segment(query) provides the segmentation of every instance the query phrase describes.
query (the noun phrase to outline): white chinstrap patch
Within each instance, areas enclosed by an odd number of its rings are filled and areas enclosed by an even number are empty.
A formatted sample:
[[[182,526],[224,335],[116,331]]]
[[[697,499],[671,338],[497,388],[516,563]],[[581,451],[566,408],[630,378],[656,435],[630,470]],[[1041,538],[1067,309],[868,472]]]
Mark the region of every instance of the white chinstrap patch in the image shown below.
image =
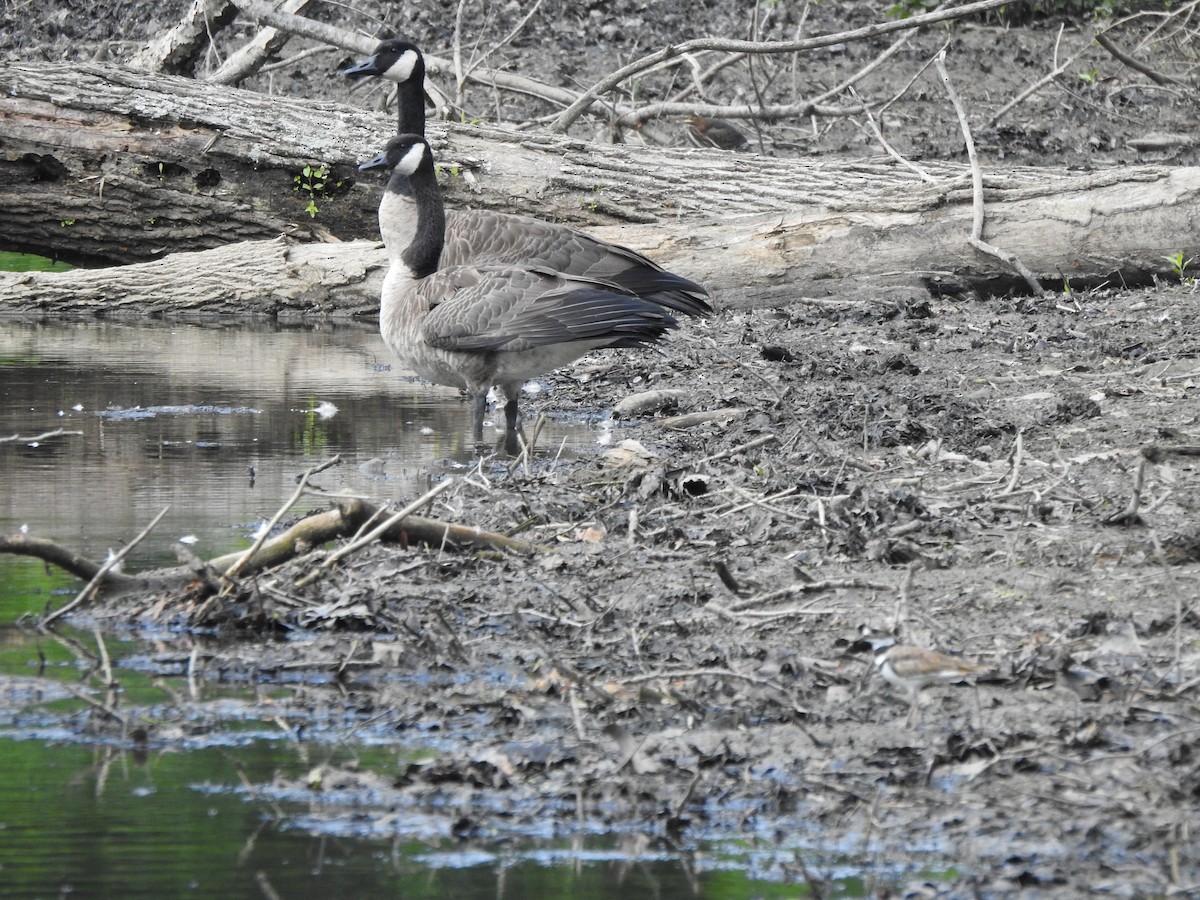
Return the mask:
[[[406,175],[410,175],[416,172],[426,155],[427,151],[426,145],[422,143],[416,143],[403,154],[393,169],[396,171]]]
[[[407,81],[411,76],[419,58],[414,50],[405,50],[397,59],[383,74],[385,78],[400,83]]]

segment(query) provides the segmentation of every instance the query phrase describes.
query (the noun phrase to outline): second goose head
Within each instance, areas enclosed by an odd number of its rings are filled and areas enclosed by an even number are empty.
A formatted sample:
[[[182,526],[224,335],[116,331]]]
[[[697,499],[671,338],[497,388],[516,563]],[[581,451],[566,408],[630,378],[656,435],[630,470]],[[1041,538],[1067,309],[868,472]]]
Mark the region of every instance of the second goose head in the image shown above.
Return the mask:
[[[341,74],[353,80],[369,77],[381,77],[396,83],[398,95],[398,130],[400,134],[411,133],[424,136],[425,130],[425,101],[424,97],[425,63],[423,55],[417,46],[405,39],[390,39],[379,44],[372,55],[354,65],[341,69]]]

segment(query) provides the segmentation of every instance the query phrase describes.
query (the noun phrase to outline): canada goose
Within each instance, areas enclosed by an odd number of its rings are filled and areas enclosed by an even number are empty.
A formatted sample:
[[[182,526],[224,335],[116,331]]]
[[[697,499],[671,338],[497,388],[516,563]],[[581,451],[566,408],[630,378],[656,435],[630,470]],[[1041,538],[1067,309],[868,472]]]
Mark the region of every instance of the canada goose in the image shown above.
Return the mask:
[[[572,361],[598,347],[639,347],[659,342],[678,322],[661,306],[605,282],[539,267],[497,264],[438,267],[444,240],[444,212],[430,147],[422,136],[407,133],[390,139],[385,152],[359,166],[363,170],[387,167],[393,171],[379,206],[380,229],[389,252],[390,264],[381,293],[380,331],[386,343],[409,368],[433,382],[465,389],[473,400],[475,441],[481,444],[487,390],[495,384],[505,397],[506,451],[517,453],[518,392],[526,380]]]
[[[707,291],[698,284],[667,271],[640,253],[619,245],[605,243],[572,228],[528,217],[486,210],[447,210],[442,266],[495,263],[543,266],[558,272],[600,279],[616,285],[681,315],[708,316],[712,313]],[[421,51],[409,41],[395,39],[382,42],[372,56],[340,71],[353,79],[379,75],[398,83],[398,133],[425,135],[424,79],[426,66]]]

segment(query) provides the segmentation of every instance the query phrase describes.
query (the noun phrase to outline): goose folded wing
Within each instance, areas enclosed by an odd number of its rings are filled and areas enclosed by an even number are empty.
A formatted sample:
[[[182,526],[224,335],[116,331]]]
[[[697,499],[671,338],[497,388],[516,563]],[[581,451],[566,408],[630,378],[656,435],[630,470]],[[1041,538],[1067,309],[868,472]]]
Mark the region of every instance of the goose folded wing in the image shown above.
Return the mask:
[[[487,211],[471,211],[466,227],[448,231],[443,257],[443,265],[471,262],[544,267],[549,270],[608,281],[627,291],[649,298],[659,305],[689,315],[708,316],[713,312],[706,300],[708,292],[696,283],[666,270],[645,256],[627,247],[603,242],[574,229],[528,217]]]
[[[659,342],[668,329],[676,327],[676,320],[659,306],[607,284],[583,278],[569,277],[535,268],[515,267],[483,267],[442,270],[426,279],[422,289],[432,292],[431,308],[423,323],[423,336],[429,345],[443,350],[520,352],[538,346],[575,342],[592,342],[598,346],[631,347]]]

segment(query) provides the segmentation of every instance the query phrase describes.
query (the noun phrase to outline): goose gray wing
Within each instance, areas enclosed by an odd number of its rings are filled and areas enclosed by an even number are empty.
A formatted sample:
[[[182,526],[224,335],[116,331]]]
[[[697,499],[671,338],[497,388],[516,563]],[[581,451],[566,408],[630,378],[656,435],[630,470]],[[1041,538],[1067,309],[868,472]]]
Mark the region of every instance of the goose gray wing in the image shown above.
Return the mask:
[[[713,310],[707,301],[708,292],[698,284],[666,270],[643,255],[624,246],[605,243],[572,228],[524,216],[482,210],[478,211],[450,211],[447,217],[444,247],[441,262],[442,266],[496,264],[542,267],[558,272],[606,281],[677,313],[695,316],[710,316]]]
[[[656,343],[678,322],[659,305],[596,280],[567,276],[541,268],[497,266],[444,268],[422,280],[416,289],[430,309],[422,324],[422,336],[429,345],[441,350],[517,352],[551,344],[586,342],[599,346],[630,347]]]

